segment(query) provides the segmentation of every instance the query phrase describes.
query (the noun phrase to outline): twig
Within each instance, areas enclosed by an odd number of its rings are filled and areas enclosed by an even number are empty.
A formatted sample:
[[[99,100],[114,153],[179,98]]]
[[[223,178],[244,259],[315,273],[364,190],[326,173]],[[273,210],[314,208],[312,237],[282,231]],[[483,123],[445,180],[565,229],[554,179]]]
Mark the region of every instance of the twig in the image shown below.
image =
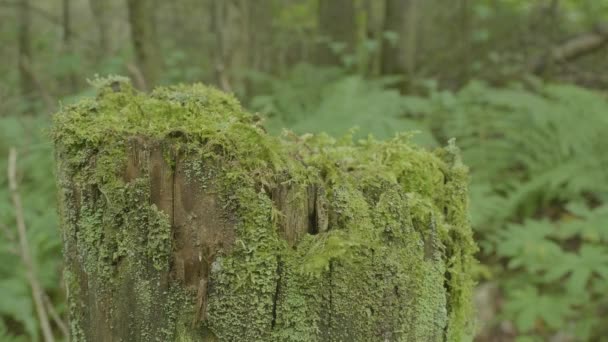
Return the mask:
[[[69,332],[67,326],[55,309],[53,305],[48,296],[45,293],[43,298],[47,309],[50,315],[55,323],[61,331],[62,333],[65,337],[69,336]]]
[[[32,294],[38,316],[42,330],[45,342],[55,342],[46,310],[44,304],[43,298],[44,294],[41,286],[36,276],[36,269],[31,257],[29,246],[27,239],[25,222],[20,194],[18,190],[18,184],[16,175],[17,163],[17,150],[12,146],[9,151],[8,176],[9,184],[9,188],[15,212],[19,242],[20,252],[22,260],[26,269],[26,274],[32,290]]]

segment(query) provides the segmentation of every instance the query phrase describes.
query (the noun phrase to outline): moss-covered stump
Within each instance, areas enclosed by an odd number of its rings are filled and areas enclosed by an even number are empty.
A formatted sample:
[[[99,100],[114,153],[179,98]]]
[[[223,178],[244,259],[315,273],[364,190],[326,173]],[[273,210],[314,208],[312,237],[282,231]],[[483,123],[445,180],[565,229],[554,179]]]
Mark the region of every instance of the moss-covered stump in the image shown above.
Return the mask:
[[[201,85],[160,88],[148,95],[135,91],[128,83],[116,79],[99,81],[97,97],[67,107],[55,116],[53,135],[56,148],[71,332],[73,341],[464,341],[471,338],[471,269],[475,247],[467,217],[467,174],[453,146],[430,153],[412,146],[404,135],[382,143],[371,139],[355,142],[350,138],[335,140],[324,135],[275,138],[266,134],[254,116],[247,114],[233,97]]]

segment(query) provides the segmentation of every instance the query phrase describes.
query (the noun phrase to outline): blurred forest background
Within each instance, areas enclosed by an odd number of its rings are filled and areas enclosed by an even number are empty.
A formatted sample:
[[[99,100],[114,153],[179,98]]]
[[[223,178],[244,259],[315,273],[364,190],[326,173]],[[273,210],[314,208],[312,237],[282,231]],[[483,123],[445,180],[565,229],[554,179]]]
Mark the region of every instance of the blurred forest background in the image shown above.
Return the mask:
[[[479,284],[475,297],[478,309],[478,341],[608,341],[608,45],[608,0],[70,0],[0,0],[0,218],[0,341],[40,341],[49,327],[56,340],[66,340],[64,289],[61,282],[61,243],[55,204],[53,153],[46,129],[56,108],[93,93],[87,79],[110,74],[128,75],[137,87],[146,90],[158,84],[203,82],[234,93],[248,109],[261,115],[269,131],[279,134],[284,126],[299,133],[324,131],[336,136],[347,134],[385,138],[405,129],[419,131],[411,139],[430,148],[444,144],[454,136],[471,171],[471,218],[480,248]],[[9,190],[9,147],[17,147],[16,189]],[[32,297],[31,283],[40,284],[39,296]],[[48,317],[39,318],[34,305],[42,306]]]

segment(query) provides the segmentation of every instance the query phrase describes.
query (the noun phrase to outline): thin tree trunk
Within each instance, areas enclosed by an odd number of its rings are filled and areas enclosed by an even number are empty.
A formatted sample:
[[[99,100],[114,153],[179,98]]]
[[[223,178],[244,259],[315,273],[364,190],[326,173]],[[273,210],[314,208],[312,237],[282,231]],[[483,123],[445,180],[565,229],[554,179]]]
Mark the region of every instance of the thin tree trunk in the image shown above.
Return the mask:
[[[343,56],[354,52],[355,48],[357,29],[355,19],[355,8],[353,0],[319,0],[318,15],[318,31],[321,41],[317,44],[316,59],[318,65],[341,65]]]
[[[225,2],[221,0],[210,0],[209,3],[211,16],[210,25],[210,30],[214,37],[213,62],[213,66],[215,77],[215,83],[223,90],[228,92],[232,90],[226,68],[226,60],[224,44],[225,44],[222,32],[223,21],[225,16]]]
[[[272,24],[273,20],[272,1],[248,1],[249,22],[249,26],[247,30],[248,40],[251,47],[249,57],[250,58],[249,65],[254,70],[268,73],[271,72],[276,61],[273,57],[273,29]]]
[[[251,55],[256,48],[252,43],[250,34],[257,34],[256,29],[250,27],[250,21],[251,17],[250,12],[256,5],[247,0],[211,0],[212,19],[211,24],[216,44],[214,51],[214,65],[216,73],[216,81],[224,91],[235,92],[241,95],[245,95],[247,91],[245,71],[249,69],[251,64]],[[254,31],[250,33],[251,28]]]
[[[384,31],[391,34],[397,38],[396,40],[386,38],[383,40],[382,63],[381,69],[383,75],[400,75],[404,77],[404,81],[399,85],[402,90],[406,89],[407,81],[412,78],[416,67],[417,43],[417,0],[387,0],[385,10]]]
[[[62,0],[63,26],[63,49],[64,53],[71,57],[74,53],[73,40],[71,22],[71,0]],[[77,77],[72,65],[70,67],[65,78],[65,84],[66,82],[70,94],[76,91],[78,86],[77,83]]]
[[[18,19],[19,23],[18,32],[18,64],[20,80],[21,95],[26,101],[32,97],[36,88],[35,81],[32,76],[29,68],[32,62],[30,27],[31,23],[29,1],[27,0],[20,0],[18,10]]]
[[[127,0],[129,16],[129,22],[131,30],[131,38],[138,66],[142,71],[145,80],[146,88],[150,89],[158,83],[162,65],[162,60],[156,28],[155,17],[156,1],[152,0]]]
[[[384,3],[372,0],[365,0],[364,5],[364,10],[366,14],[366,25],[365,29],[366,35],[366,39],[370,41],[380,43],[382,42],[383,20],[383,16],[382,14]],[[369,52],[369,58],[366,65],[364,65],[365,69],[363,70],[366,74],[376,76],[380,73],[382,63],[381,59],[382,49],[380,44],[380,48]]]
[[[110,23],[109,21],[108,0],[89,0],[89,6],[91,10],[95,23],[97,27],[98,35],[98,55],[102,57],[109,53],[111,48],[110,37],[109,33]]]
[[[460,9],[459,7],[461,23],[460,24],[461,59],[458,63],[460,64],[460,73],[458,81],[459,84],[465,84],[470,78],[471,51],[472,47],[471,40],[471,5],[469,0],[460,0]]]

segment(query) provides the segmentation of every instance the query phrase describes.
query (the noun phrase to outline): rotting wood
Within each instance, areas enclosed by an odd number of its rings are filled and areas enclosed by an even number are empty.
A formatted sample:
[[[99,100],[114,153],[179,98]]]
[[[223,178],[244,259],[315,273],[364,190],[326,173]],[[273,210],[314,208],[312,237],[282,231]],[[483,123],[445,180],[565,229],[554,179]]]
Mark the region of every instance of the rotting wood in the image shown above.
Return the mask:
[[[98,97],[67,107],[55,116],[54,135],[56,149],[71,333],[73,341],[415,341],[464,341],[472,332],[470,299],[473,282],[471,272],[475,248],[466,212],[466,169],[460,162],[453,146],[431,153],[415,147],[400,137],[385,142],[350,143],[347,148],[326,137],[312,136],[292,140],[269,137],[231,96],[201,85],[160,88],[148,95],[138,92],[121,79],[98,80]]]

